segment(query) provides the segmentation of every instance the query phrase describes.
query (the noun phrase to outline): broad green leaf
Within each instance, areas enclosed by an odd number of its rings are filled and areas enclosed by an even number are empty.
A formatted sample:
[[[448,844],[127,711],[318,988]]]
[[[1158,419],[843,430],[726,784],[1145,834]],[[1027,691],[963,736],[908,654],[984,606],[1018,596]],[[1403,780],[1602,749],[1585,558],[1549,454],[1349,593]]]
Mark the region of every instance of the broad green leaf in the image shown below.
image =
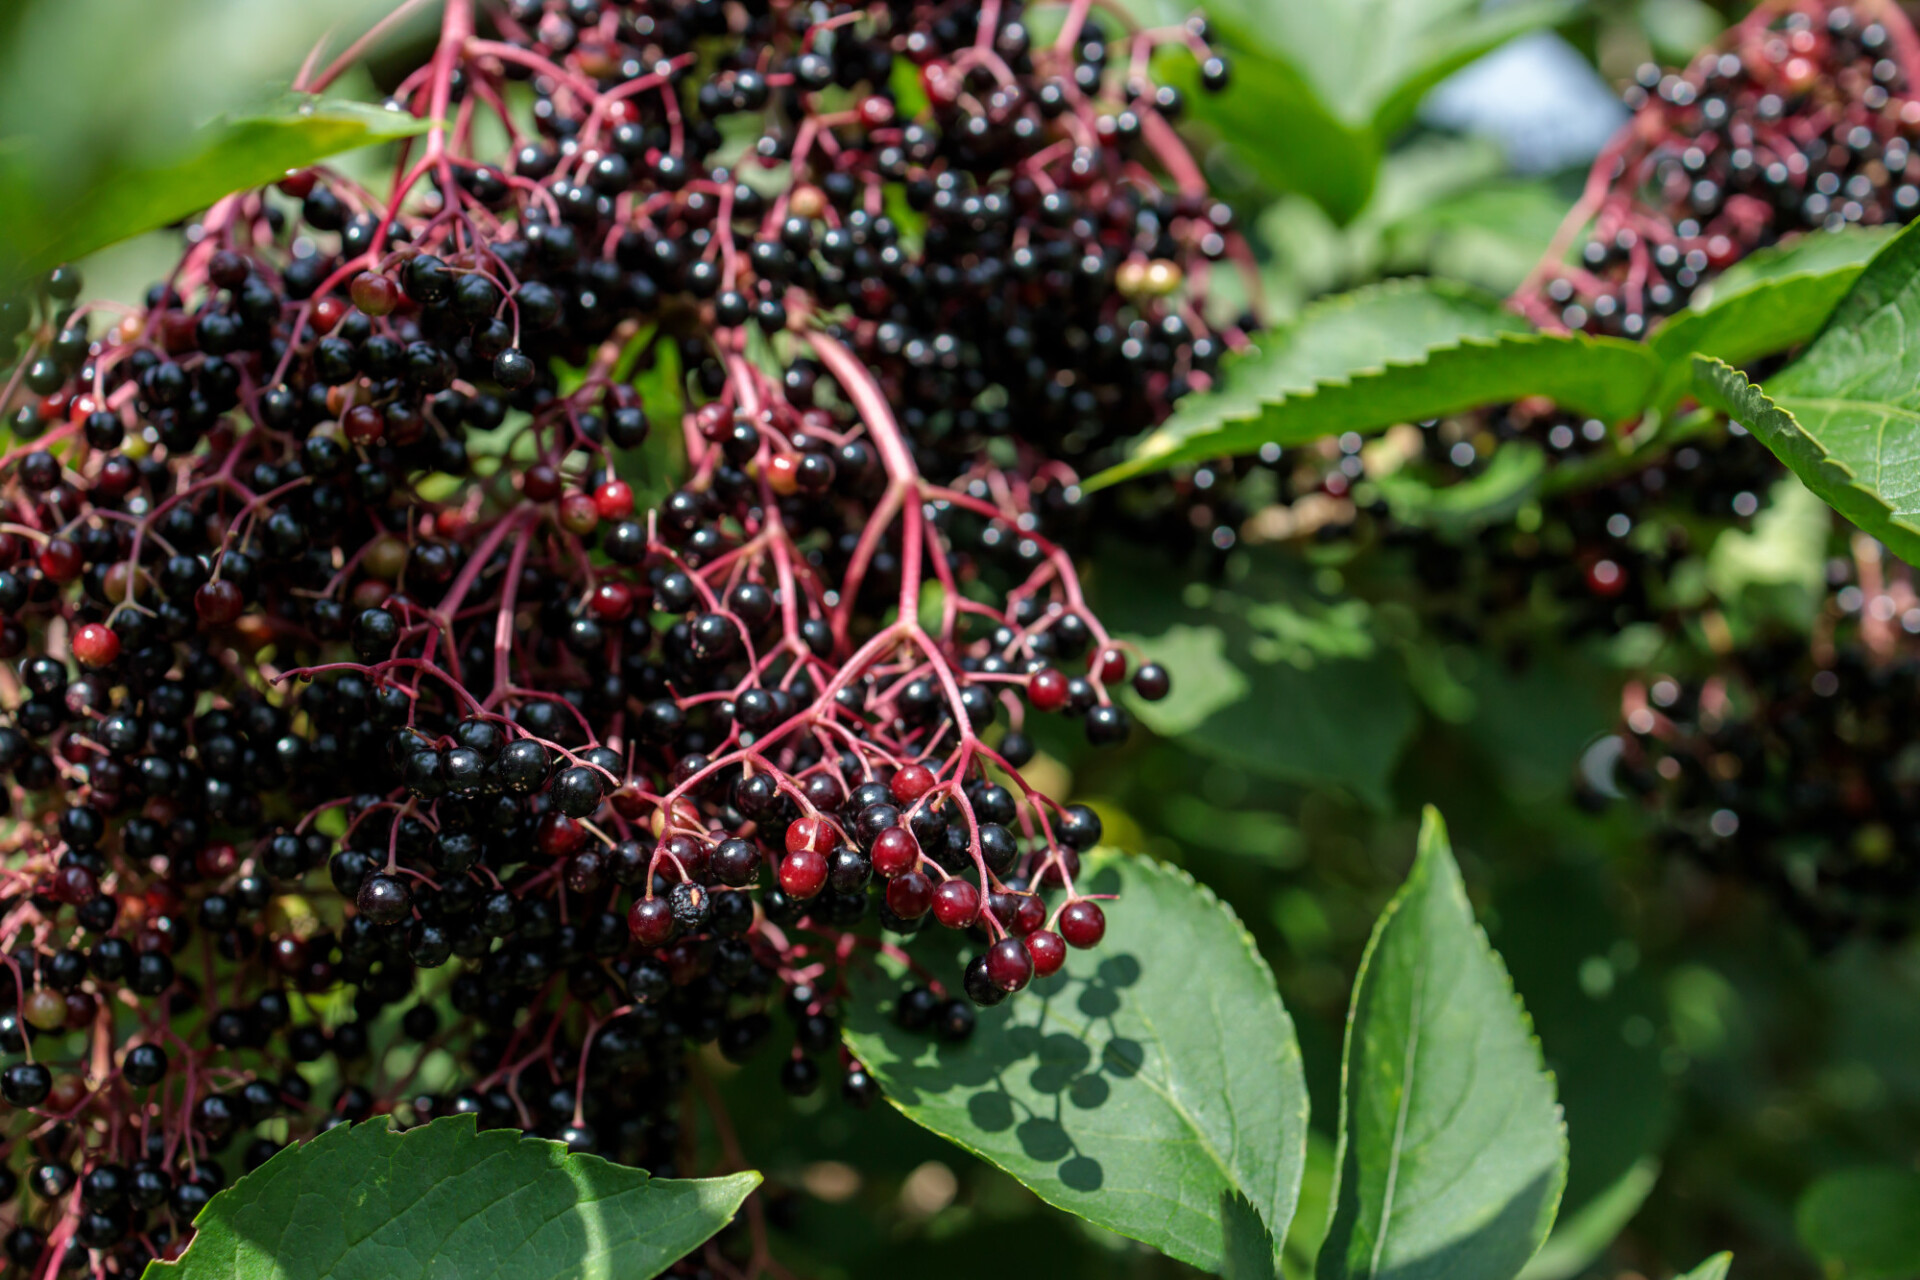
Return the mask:
[[[1401,422],[1419,421],[1534,395],[1547,396],[1568,409],[1613,422],[1632,416],[1645,402],[1660,374],[1660,364],[1644,344],[1582,334],[1502,334],[1492,339],[1470,338],[1432,349],[1410,361],[1361,366],[1306,390],[1283,392],[1248,407],[1248,394],[1232,385],[1236,376],[1252,380],[1261,375],[1235,365],[1220,400],[1188,405],[1136,445],[1133,457],[1094,476],[1086,487],[1096,489],[1180,463],[1252,453],[1265,444],[1295,445],[1351,431],[1370,432]]]
[[[1191,116],[1210,126],[1228,145],[1234,159],[1271,190],[1303,192],[1339,223],[1358,215],[1371,198],[1385,146],[1371,128],[1344,120],[1320,97],[1287,60],[1247,43],[1232,48],[1233,81],[1222,93],[1207,92],[1200,83],[1197,62],[1186,50],[1171,50],[1155,62],[1156,75],[1184,92]],[[1275,120],[1286,120],[1288,128],[1274,129]]]
[[[1522,32],[1565,20],[1580,8],[1576,0],[1529,0],[1488,8],[1472,0],[1373,0],[1366,2],[1287,3],[1283,0],[1215,0],[1207,14],[1235,66],[1234,84],[1215,98],[1196,97],[1195,112],[1215,125],[1272,186],[1306,192],[1343,222],[1364,208],[1379,159],[1431,88],[1454,71]]]
[[[1760,388],[1721,361],[1695,360],[1697,393],[1751,430],[1815,492],[1910,563],[1920,561],[1920,391],[1920,352],[1913,335],[1920,330],[1920,227],[1909,226],[1876,255],[1803,354]]]
[[[1648,337],[1650,347],[1668,365],[1653,403],[1665,407],[1689,390],[1692,374],[1690,355],[1708,355],[1738,366],[1809,342],[1861,274],[1870,259],[1888,243],[1891,233],[1882,228],[1856,228],[1841,232],[1816,232],[1786,247],[1751,255],[1697,296],[1689,308],[1664,322]]]
[[[1227,1261],[1222,1196],[1245,1196],[1272,1235],[1282,1236],[1295,1208],[1304,1160],[1308,1108],[1298,1044],[1267,967],[1233,913],[1183,871],[1144,859],[1104,855],[1089,859],[1080,884],[1120,895],[1105,905],[1110,926],[1099,950],[1071,956],[1065,970],[980,1015],[974,1035],[955,1045],[900,1029],[888,1014],[901,983],[894,971],[856,976],[846,1027],[847,1045],[883,1084],[887,1098],[908,1117],[1004,1169],[1051,1204],[1214,1273]]]
[[[1484,471],[1456,484],[1434,487],[1400,470],[1378,477],[1376,481],[1396,520],[1409,526],[1431,528],[1448,537],[1510,517],[1531,495],[1547,467],[1544,451],[1525,440],[1507,442],[1494,452]]]
[[[1819,1178],[1803,1195],[1796,1208],[1795,1219],[1799,1238],[1837,1280],[1908,1280],[1920,1272],[1920,1174],[1908,1168],[1868,1168],[1843,1170]]]
[[[1340,1176],[1336,1207],[1319,1262],[1320,1280],[1360,1277],[1405,1280],[1466,1276],[1481,1280],[1511,1280],[1535,1253],[1551,1228],[1567,1173],[1565,1127],[1528,1018],[1500,961],[1475,923],[1440,815],[1427,809],[1412,872],[1377,924],[1357,976],[1343,1065]]]
[[[339,1127],[284,1151],[213,1198],[195,1219],[196,1235],[179,1262],[150,1264],[144,1280],[408,1280],[459,1276],[463,1280],[638,1280],[658,1274],[724,1227],[761,1179],[756,1172],[701,1180],[666,1180],[589,1155],[569,1155],[564,1145],[506,1130],[477,1131],[473,1116],[454,1116],[401,1133],[378,1121]]]
[[[1766,390],[1726,363],[1703,356],[1695,361],[1696,390],[1702,400],[1719,408],[1753,434],[1829,505],[1911,564],[1920,564],[1920,437],[1915,437],[1920,409],[1902,409],[1892,404],[1838,397],[1772,399]]]
[[[1157,703],[1134,701],[1131,705],[1145,726],[1203,756],[1232,763],[1261,777],[1340,787],[1377,810],[1389,806],[1389,777],[1418,722],[1417,709],[1395,657],[1375,641],[1366,604],[1349,600],[1330,607],[1314,603],[1302,578],[1275,568],[1229,587],[1183,586],[1177,577],[1137,560],[1109,571],[1097,562],[1092,585],[1099,614],[1114,632],[1139,644],[1146,655],[1176,673],[1178,694]]]
[[[6,246],[0,274],[15,277],[79,256],[202,210],[230,192],[264,185],[287,173],[346,150],[421,133],[430,123],[407,114],[345,102],[302,99],[273,112],[213,125],[193,138],[184,154],[158,163],[115,170],[89,189],[50,199],[38,187],[25,164],[15,164],[0,150],[0,245]]]
[[[1221,1274],[1223,1280],[1276,1280],[1276,1250],[1273,1237],[1253,1205],[1239,1192],[1221,1192],[1221,1214],[1224,1241]]]
[[[1390,363],[1417,361],[1431,351],[1472,337],[1486,338],[1528,331],[1527,323],[1485,292],[1441,280],[1400,280],[1364,287],[1312,304],[1283,331],[1267,336],[1264,346],[1230,360],[1213,390],[1184,399],[1169,420],[1136,445],[1134,458],[1093,478],[1088,486],[1097,488],[1148,469],[1142,458],[1161,466],[1160,457],[1187,439],[1219,431],[1224,423],[1257,420],[1270,404]]]
[[[1723,1252],[1709,1258],[1684,1276],[1676,1280],[1726,1280],[1730,1272],[1733,1256],[1730,1252]]]

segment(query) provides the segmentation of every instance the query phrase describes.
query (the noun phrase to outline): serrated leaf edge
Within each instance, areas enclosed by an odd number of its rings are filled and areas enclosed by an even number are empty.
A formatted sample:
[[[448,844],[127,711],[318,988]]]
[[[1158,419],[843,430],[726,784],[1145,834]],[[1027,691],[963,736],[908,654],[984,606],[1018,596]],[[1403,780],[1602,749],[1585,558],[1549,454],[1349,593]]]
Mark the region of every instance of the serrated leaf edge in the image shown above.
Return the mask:
[[[1557,1077],[1545,1064],[1544,1047],[1534,1028],[1534,1023],[1499,951],[1492,944],[1465,894],[1464,880],[1451,853],[1444,819],[1435,805],[1424,806],[1414,866],[1381,912],[1356,972],[1343,1041],[1340,1080],[1341,1101],[1328,1216],[1328,1233],[1323,1242],[1322,1252],[1333,1243],[1332,1228],[1338,1217],[1341,1203],[1340,1190],[1348,1147],[1348,1087],[1350,1080],[1352,1042],[1362,988],[1376,952],[1390,924],[1403,907],[1429,850],[1428,832],[1436,829],[1442,841],[1431,846],[1436,853],[1444,850],[1455,865],[1454,886],[1474,934],[1504,982],[1520,1018],[1526,1039],[1535,1051],[1540,1076],[1553,1086],[1555,1123],[1561,1153],[1560,1176],[1552,1197],[1549,1229],[1534,1246],[1533,1254],[1543,1245],[1557,1216],[1565,1191],[1568,1143],[1564,1109],[1558,1098]]]
[[[1083,880],[1102,866],[1129,861],[1184,882],[1206,904],[1218,909],[1231,925],[1244,950],[1267,981],[1267,987],[1287,1031],[1294,1061],[1300,1061],[1301,1053],[1292,1018],[1281,999],[1270,967],[1261,955],[1252,936],[1231,906],[1184,868],[1143,855],[1128,855],[1110,851],[1095,851],[1082,873]],[[1298,1134],[1293,1150],[1279,1153],[1279,1167],[1294,1166],[1291,1201],[1286,1207],[1286,1223],[1265,1223],[1274,1242],[1276,1266],[1299,1201],[1301,1173],[1304,1169],[1311,1100],[1302,1089],[1303,1104],[1298,1114]],[[882,1092],[891,1107],[913,1123],[1007,1173],[1049,1205],[1077,1217],[1083,1216],[1074,1207],[1051,1200],[1046,1191],[1000,1165],[988,1152],[910,1112],[893,1094]],[[847,1039],[851,1033],[843,1028],[843,1044],[857,1056],[857,1048]],[[1103,1228],[1138,1240],[1122,1228],[1102,1223]]]
[[[1637,352],[1649,364],[1649,396],[1663,364],[1645,344],[1581,333],[1530,333],[1504,333],[1492,338],[1471,337],[1426,348],[1418,358],[1356,368],[1343,377],[1319,381],[1310,388],[1259,401],[1255,411],[1224,414],[1208,428],[1170,439],[1163,447],[1151,449],[1154,439],[1166,430],[1163,426],[1143,441],[1140,452],[1082,482],[1082,491],[1090,493],[1170,464],[1192,441],[1219,434],[1227,427],[1252,422],[1270,409],[1296,401],[1308,401],[1330,392],[1347,391],[1360,384],[1431,364],[1436,357],[1452,352],[1509,348],[1579,347],[1590,351],[1608,349]]]
[[[1770,397],[1762,384],[1752,382],[1743,371],[1716,357],[1694,356],[1694,384],[1700,396],[1746,428],[1819,497],[1855,525],[1884,542],[1909,563],[1920,563],[1920,527],[1909,523],[1845,461],[1833,453],[1820,438],[1807,431],[1788,407]],[[1842,478],[1834,484],[1854,497],[1846,508],[1837,503],[1794,464],[1772,426],[1756,420],[1755,398],[1759,408],[1777,413],[1792,424],[1793,439],[1799,441],[1808,455],[1802,463],[1816,471],[1829,467]]]

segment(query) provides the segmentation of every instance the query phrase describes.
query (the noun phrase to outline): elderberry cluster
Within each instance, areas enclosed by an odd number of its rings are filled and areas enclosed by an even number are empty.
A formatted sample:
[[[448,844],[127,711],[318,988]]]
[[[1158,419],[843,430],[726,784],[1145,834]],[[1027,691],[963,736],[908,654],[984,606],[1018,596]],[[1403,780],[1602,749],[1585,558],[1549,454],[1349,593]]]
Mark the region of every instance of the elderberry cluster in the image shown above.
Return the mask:
[[[1920,795],[1905,752],[1916,731],[1915,694],[1920,688],[1920,620],[1910,577],[1901,574],[1864,592],[1847,560],[1835,560],[1821,617],[1833,628],[1829,643],[1811,648],[1801,635],[1776,634],[1737,650],[1705,677],[1656,676],[1630,685],[1623,700],[1622,753],[1613,781],[1641,799],[1657,820],[1662,848],[1722,876],[1759,887],[1822,948],[1861,932],[1889,939],[1909,937],[1916,924],[1916,892],[1920,890]]]
[[[851,966],[912,963],[902,946],[931,920],[974,941],[964,970],[928,974],[903,1021],[964,1036],[975,1004],[994,1004],[1103,938],[1103,908],[1074,884],[1101,821],[1028,785],[1029,714],[1071,716],[1095,746],[1129,736],[1116,689],[1167,697],[1168,673],[1136,662],[1086,608],[1070,554],[1047,531],[1075,509],[1073,458],[1153,422],[1208,372],[1226,340],[1201,320],[1206,266],[1238,243],[1171,128],[1180,96],[1133,75],[1159,39],[1195,46],[1214,89],[1227,78],[1200,25],[1116,39],[1083,13],[1053,43],[1032,46],[1018,5],[848,8],[546,0],[486,11],[450,0],[433,56],[401,82],[390,105],[433,121],[383,197],[323,168],[225,198],[193,226],[181,265],[135,309],[80,303],[80,279],[63,267],[0,309],[5,414],[18,444],[0,460],[0,745],[7,856],[0,873],[0,1075],[11,1222],[5,1253],[32,1274],[130,1275],[183,1247],[191,1217],[230,1174],[325,1126],[391,1113],[410,1123],[461,1111],[666,1173],[693,1171],[681,1108],[703,1044],[736,1062],[778,1037],[789,1091],[812,1093],[832,1061],[849,1102],[871,1103],[877,1084],[837,1043]],[[474,154],[477,115],[516,139],[508,156]],[[325,1058],[338,1086],[316,1098],[305,1066]]]
[[[1908,171],[1920,129],[1920,100],[1913,99],[1904,19],[1824,0],[1761,6],[1720,44],[1679,73],[1647,65],[1625,95],[1636,120],[1603,153],[1594,171],[1594,185],[1569,217],[1569,226],[1586,229],[1574,262],[1549,261],[1515,298],[1529,315],[1546,325],[1639,338],[1662,317],[1684,308],[1701,284],[1753,251],[1806,231],[1905,223],[1920,210],[1920,188]]]

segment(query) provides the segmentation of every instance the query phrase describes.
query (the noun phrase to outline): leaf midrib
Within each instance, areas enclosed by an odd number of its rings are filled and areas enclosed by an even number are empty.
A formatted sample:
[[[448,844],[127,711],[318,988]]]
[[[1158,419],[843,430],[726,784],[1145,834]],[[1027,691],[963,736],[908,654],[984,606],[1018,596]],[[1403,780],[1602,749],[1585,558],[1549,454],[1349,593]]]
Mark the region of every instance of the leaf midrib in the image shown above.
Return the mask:
[[[1413,990],[1409,1003],[1409,1037],[1404,1057],[1403,1082],[1383,1194],[1382,1214],[1369,1271],[1370,1276],[1378,1274],[1391,1228],[1398,1172],[1404,1155],[1406,1133],[1415,1085],[1425,983],[1428,969],[1423,959],[1416,963],[1413,970]]]

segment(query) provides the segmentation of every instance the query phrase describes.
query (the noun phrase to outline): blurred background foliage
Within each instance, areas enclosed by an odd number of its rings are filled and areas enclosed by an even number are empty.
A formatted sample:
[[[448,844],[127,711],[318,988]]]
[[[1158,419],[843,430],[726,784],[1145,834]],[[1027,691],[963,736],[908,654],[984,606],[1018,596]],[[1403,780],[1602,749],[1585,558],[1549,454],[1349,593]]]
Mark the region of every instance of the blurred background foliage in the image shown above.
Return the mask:
[[[1420,804],[1444,807],[1477,905],[1534,1018],[1567,1112],[1574,1163],[1558,1230],[1529,1277],[1661,1277],[1724,1247],[1750,1277],[1818,1276],[1814,1248],[1846,1229],[1857,1198],[1914,1205],[1915,1187],[1895,1173],[1855,1189],[1820,1177],[1862,1165],[1914,1167],[1920,1121],[1920,950],[1849,945],[1818,955],[1762,901],[1655,853],[1639,818],[1578,802],[1580,757],[1613,726],[1630,639],[1535,655],[1523,668],[1474,643],[1437,643],[1345,578],[1337,551],[1239,544],[1175,555],[1112,530],[1089,570],[1097,610],[1175,672],[1177,698],[1137,710],[1152,732],[1097,758],[1043,725],[1039,784],[1093,800],[1119,846],[1187,866],[1236,908],[1271,963],[1298,1026],[1314,1097],[1336,1097],[1340,1029],[1369,925],[1409,864]],[[1745,6],[1688,0],[1421,1],[1386,21],[1352,0],[1212,0],[1203,6],[1236,60],[1232,92],[1195,103],[1202,157],[1257,249],[1260,274],[1232,300],[1280,322],[1318,296],[1389,276],[1432,273],[1508,291],[1540,255],[1604,139],[1626,118],[1616,90],[1646,60],[1685,61]],[[337,50],[393,0],[8,0],[0,5],[0,208],[83,200],[119,175],[192,153],[209,122],[262,109],[280,95],[317,39]],[[742,1144],[768,1177],[788,1262],[804,1276],[974,1275],[984,1259],[1062,1278],[1173,1276],[1185,1268],[1045,1207],[1015,1183],[885,1109],[859,1114],[822,1095],[792,1104],[762,1063],[724,1082]],[[1719,597],[1790,610],[1819,587],[1822,520],[1798,538],[1789,497],[1706,566]],[[177,227],[116,244],[83,264],[90,295],[135,301],[178,255]],[[1334,1116],[1316,1115],[1309,1181],[1289,1252],[1301,1277],[1322,1229]],[[387,71],[422,56],[433,28],[426,11],[335,92],[377,103]],[[1142,23],[1178,22],[1191,10],[1182,0],[1131,0]],[[340,163],[375,179],[384,156],[366,150]]]

